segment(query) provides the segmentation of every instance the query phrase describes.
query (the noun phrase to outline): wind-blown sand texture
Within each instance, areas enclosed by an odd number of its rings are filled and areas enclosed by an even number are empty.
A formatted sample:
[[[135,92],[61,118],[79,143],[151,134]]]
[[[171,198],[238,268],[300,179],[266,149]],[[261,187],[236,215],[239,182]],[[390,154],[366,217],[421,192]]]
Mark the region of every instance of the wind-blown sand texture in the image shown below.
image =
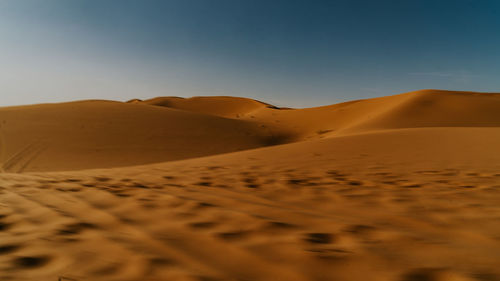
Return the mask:
[[[227,97],[201,97],[186,99],[170,97],[128,102],[93,101],[0,108],[2,173],[0,177],[0,280],[272,280],[368,280],[421,281],[500,280],[500,94],[425,90],[398,95],[306,109],[282,109],[250,99]]]

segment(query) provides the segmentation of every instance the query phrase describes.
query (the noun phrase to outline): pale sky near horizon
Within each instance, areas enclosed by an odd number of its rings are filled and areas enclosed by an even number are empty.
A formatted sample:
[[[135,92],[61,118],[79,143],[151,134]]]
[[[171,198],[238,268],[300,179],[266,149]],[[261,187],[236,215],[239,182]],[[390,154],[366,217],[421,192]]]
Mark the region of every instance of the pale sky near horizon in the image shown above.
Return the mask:
[[[233,95],[254,98],[281,106],[304,107],[330,104],[348,100],[389,95],[420,89],[440,89],[500,92],[500,1],[448,0],[437,1],[365,0],[322,1],[316,0],[33,0],[0,0],[0,106],[89,99],[123,100],[161,96]]]

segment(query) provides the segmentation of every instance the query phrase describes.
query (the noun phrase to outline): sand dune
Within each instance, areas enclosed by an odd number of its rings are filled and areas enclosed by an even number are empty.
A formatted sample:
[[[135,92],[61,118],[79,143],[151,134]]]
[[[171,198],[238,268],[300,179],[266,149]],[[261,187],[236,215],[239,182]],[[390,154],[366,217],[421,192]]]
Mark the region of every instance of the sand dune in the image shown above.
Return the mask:
[[[303,109],[282,109],[251,99],[227,97],[201,97],[186,99],[170,97],[124,103],[107,101],[90,101],[5,108],[0,108],[1,130],[3,148],[1,159],[5,171],[50,171],[117,167],[184,159],[237,151],[272,145],[390,129],[404,129],[424,127],[500,127],[500,95],[463,92],[425,90],[393,96],[349,102],[329,106]]]
[[[195,97],[184,99],[186,98],[174,97],[160,97],[142,101],[140,100],[133,100],[128,103],[139,103],[151,105],[160,106],[177,109],[225,117],[230,118],[239,118],[260,109],[267,108],[275,108],[274,106],[258,101],[250,99],[237,97],[213,96],[215,97]]]
[[[5,173],[0,174],[0,280],[264,280],[421,281],[500,280],[500,207],[500,95],[427,90],[315,108],[282,110],[253,100],[226,97],[189,99],[164,98],[126,103],[100,101],[4,108],[0,109]],[[111,169],[78,170],[104,167]]]
[[[252,119],[262,121],[278,123],[283,127],[294,131],[303,138],[312,138],[347,134],[360,133],[375,130],[428,127],[483,127],[500,126],[500,94],[492,94],[465,92],[456,92],[433,90],[423,90],[392,96],[347,102],[328,106],[295,110],[276,110],[265,108],[253,113]]]
[[[3,151],[1,157],[4,171],[24,171],[71,170],[78,169],[114,167],[158,162],[210,155],[259,147],[287,141],[287,133],[282,130],[269,128],[257,122],[227,119],[215,116],[144,105],[105,101],[84,101],[79,102],[4,108],[0,109],[2,144]]]
[[[394,103],[381,110],[377,110],[373,115],[368,117],[355,125],[356,130],[377,129],[412,128],[421,127],[496,127],[500,126],[500,115],[498,109],[500,106],[500,94],[495,94],[464,92],[456,92],[428,90],[424,91],[413,92],[403,95],[404,99],[394,100]]]

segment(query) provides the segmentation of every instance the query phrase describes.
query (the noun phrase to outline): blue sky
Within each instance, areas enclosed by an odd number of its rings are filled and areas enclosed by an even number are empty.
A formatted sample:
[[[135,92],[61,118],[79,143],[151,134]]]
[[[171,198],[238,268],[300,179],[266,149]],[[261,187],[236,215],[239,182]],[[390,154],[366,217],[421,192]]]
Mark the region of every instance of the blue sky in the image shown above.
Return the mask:
[[[500,92],[500,0],[383,1],[353,0],[347,1],[279,0],[4,0],[0,1],[0,105],[8,105],[98,98],[120,100],[169,95],[181,96],[214,95],[230,95],[251,97],[283,106],[303,107],[328,104],[355,99],[374,97],[427,88]]]

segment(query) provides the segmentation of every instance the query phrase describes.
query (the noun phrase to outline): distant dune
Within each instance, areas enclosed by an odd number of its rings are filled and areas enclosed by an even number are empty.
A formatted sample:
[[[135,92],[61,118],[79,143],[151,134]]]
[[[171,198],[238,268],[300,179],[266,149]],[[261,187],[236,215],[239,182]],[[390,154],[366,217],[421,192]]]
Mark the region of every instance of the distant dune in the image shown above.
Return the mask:
[[[416,281],[500,281],[500,94],[433,90],[424,90],[391,96],[305,109],[282,109],[251,99],[231,97],[159,98],[126,102],[92,101],[0,108],[2,172],[0,176],[0,280],[26,281],[85,280],[100,281],[177,280]]]
[[[77,169],[115,167],[182,159],[255,148],[278,143],[287,142],[290,135],[283,130],[257,122],[238,120],[162,107],[106,101],[83,101],[69,103],[0,108],[0,116],[3,152],[2,157],[4,171],[24,171],[72,170]]]
[[[500,127],[500,94],[425,90],[387,97],[355,101],[315,108],[282,110],[266,103],[244,98],[228,97],[197,97],[188,99],[173,97],[156,98],[144,101],[134,100],[127,103],[104,101],[92,101],[0,108],[2,153],[1,160],[5,171],[46,171],[117,167],[185,159],[251,149],[266,146],[382,130],[430,127]]]
[[[258,101],[245,98],[217,96],[212,96],[210,97],[195,97],[184,99],[186,98],[174,97],[160,97],[142,101],[140,100],[133,100],[128,103],[137,103],[160,106],[183,110],[230,118],[236,118],[241,117],[263,108],[274,108],[274,106]]]

